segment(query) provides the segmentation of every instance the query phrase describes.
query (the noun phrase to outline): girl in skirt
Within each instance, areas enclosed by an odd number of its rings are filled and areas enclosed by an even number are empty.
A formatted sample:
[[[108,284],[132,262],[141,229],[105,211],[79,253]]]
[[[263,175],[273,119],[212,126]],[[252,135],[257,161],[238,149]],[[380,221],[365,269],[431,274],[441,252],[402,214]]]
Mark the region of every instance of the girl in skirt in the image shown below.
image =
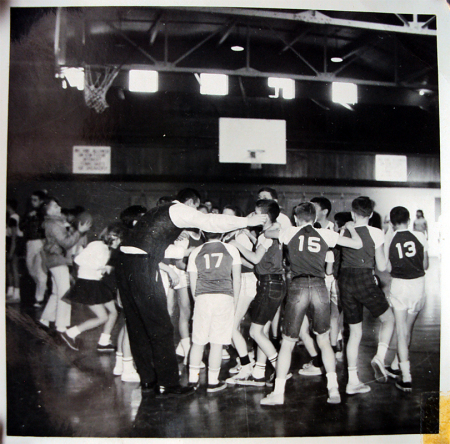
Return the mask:
[[[116,250],[120,243],[123,231],[121,225],[116,223],[109,226],[101,233],[101,240],[91,242],[73,261],[79,266],[76,281],[65,297],[68,301],[87,305],[95,316],[80,324],[68,329],[60,336],[72,350],[79,350],[76,338],[83,332],[103,325],[103,330],[97,345],[97,351],[102,352],[111,352],[115,350],[114,346],[110,343],[111,332],[117,319],[117,311],[115,305],[116,292],[110,282],[114,271],[112,266],[107,264],[110,260],[112,251]]]

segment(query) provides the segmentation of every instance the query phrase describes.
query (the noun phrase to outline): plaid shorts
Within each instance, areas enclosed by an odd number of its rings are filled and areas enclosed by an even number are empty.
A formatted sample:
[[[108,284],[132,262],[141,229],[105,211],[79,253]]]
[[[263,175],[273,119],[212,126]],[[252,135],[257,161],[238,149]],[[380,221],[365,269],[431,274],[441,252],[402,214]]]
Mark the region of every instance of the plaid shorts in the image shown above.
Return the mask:
[[[362,322],[363,318],[363,305],[367,308],[376,319],[388,310],[389,306],[387,299],[382,290],[378,286],[375,281],[372,269],[356,268],[342,268],[340,273],[338,282],[344,314],[344,320],[349,324],[356,324]]]
[[[260,325],[265,325],[268,321],[272,321],[286,293],[286,286],[282,275],[279,275],[279,279],[272,279],[262,276],[258,279],[256,296],[250,305],[249,310],[252,323]]]

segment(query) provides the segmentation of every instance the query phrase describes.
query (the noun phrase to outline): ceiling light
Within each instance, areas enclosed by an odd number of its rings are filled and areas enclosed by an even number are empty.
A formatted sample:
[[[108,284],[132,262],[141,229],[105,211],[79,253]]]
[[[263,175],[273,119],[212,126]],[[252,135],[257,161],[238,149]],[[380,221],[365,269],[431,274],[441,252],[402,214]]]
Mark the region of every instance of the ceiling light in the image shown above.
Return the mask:
[[[84,75],[84,68],[63,67],[61,69],[61,73],[60,77],[63,77],[68,82],[69,86],[73,87],[77,87],[80,91],[84,89],[84,84],[85,80]],[[64,89],[64,83],[63,86]],[[67,83],[66,86],[67,88]]]
[[[331,60],[331,62],[336,63],[341,63],[343,62],[343,58],[339,57],[332,57]]]
[[[239,52],[244,51],[244,47],[243,47],[239,45],[235,45],[231,47],[231,50],[237,52]]]
[[[129,70],[129,81],[128,90],[132,92],[137,92],[150,93],[158,91],[158,72],[150,70]]]
[[[429,89],[425,88],[423,88],[418,90],[419,95],[423,96],[425,95],[432,94],[433,91]]]

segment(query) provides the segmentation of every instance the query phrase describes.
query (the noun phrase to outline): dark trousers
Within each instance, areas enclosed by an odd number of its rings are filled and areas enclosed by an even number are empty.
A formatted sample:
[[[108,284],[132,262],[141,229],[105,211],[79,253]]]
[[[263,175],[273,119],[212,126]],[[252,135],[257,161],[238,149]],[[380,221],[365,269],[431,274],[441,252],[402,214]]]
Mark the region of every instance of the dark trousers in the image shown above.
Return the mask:
[[[161,281],[158,265],[148,255],[134,255],[120,254],[120,263],[116,270],[118,286],[126,320],[132,354],[142,383],[151,383],[155,382],[159,385],[166,387],[174,386],[179,384],[178,365],[175,352],[173,326],[167,308],[167,300],[164,288]]]

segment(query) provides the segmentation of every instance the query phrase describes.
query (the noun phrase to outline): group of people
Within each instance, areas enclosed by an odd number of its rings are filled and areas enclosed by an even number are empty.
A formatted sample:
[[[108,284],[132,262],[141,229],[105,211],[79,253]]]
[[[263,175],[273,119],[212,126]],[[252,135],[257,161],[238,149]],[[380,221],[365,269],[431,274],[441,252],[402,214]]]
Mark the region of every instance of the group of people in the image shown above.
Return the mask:
[[[39,321],[43,328],[54,327],[59,338],[74,351],[79,349],[78,336],[85,331],[103,326],[97,346],[99,353],[117,351],[114,373],[126,381],[140,381],[142,395],[150,397],[179,397],[191,395],[198,389],[201,370],[207,366],[207,393],[213,393],[234,386],[274,387],[272,393],[261,399],[261,405],[270,406],[284,403],[286,381],[291,377],[291,357],[295,344],[301,339],[312,359],[299,370],[300,375],[327,375],[327,403],[338,404],[341,400],[336,371],[336,362],[345,350],[348,367],[348,380],[345,391],[349,395],[369,392],[371,387],[360,380],[358,374],[358,354],[362,336],[363,306],[380,322],[377,350],[371,362],[377,382],[394,378],[396,387],[405,392],[413,390],[409,358],[409,344],[414,323],[425,302],[424,277],[428,264],[426,232],[409,230],[410,216],[406,207],[394,207],[390,213],[390,228],[386,232],[371,225],[374,203],[368,196],[354,199],[350,213],[335,213],[335,222],[330,221],[331,202],[323,195],[295,206],[291,219],[280,211],[275,190],[266,186],[259,191],[254,212],[244,218],[239,207],[227,204],[219,215],[201,201],[199,192],[188,188],[180,191],[175,198],[161,198],[157,206],[149,210],[137,205],[125,209],[117,222],[107,226],[96,241],[87,244],[86,235],[92,224],[90,218],[79,215],[71,225],[62,214],[58,201],[42,192],[33,193],[31,200],[32,209],[21,222],[7,224],[21,229],[26,238],[26,261],[29,272],[36,283],[36,304],[43,303],[48,269],[52,282],[52,291]],[[237,364],[224,381],[219,378],[225,345],[236,349]],[[74,301],[90,307],[93,317],[77,325],[71,325],[71,305]],[[121,306],[126,323],[115,346],[111,342],[111,333],[118,317],[116,305]],[[387,295],[382,292],[374,270],[391,272],[391,284]],[[183,356],[189,371],[188,386],[180,385],[177,353]],[[397,352],[393,362],[386,366],[385,358],[395,329],[397,334]],[[249,333],[255,344],[255,351],[251,353],[241,325],[247,313],[251,321]],[[175,348],[173,314],[175,301],[179,302],[179,347]],[[346,347],[342,348],[343,321],[350,327]],[[208,365],[203,362],[205,347],[209,344]]]

